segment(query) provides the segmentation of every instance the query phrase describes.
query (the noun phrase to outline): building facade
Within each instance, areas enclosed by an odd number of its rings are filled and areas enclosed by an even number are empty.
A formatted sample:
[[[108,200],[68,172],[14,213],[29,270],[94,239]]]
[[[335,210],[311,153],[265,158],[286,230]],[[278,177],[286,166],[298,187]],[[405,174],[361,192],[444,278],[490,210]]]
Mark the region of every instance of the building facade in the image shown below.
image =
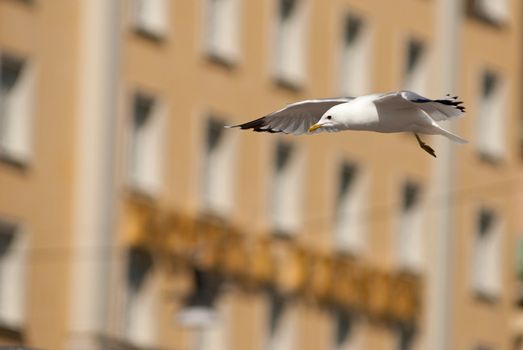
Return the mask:
[[[518,247],[521,237],[521,112],[522,4],[516,0],[369,0],[112,0],[3,0],[0,5],[0,343],[50,349],[520,349],[523,337],[518,276]],[[426,137],[439,156],[436,160],[420,150],[412,136],[352,132],[299,137],[228,130],[222,126],[254,119],[294,101],[316,97],[345,96],[407,88],[434,98],[454,93],[466,102],[467,114],[448,126],[471,142],[459,147],[440,137]]]

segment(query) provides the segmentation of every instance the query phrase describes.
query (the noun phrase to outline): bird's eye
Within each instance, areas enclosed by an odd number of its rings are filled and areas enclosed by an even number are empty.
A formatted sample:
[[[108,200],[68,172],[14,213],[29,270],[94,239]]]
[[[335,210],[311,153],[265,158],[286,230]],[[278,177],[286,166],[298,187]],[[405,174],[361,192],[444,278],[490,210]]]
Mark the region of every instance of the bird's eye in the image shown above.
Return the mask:
[[[332,119],[332,115],[331,117],[330,115],[326,117],[327,120],[331,120]]]

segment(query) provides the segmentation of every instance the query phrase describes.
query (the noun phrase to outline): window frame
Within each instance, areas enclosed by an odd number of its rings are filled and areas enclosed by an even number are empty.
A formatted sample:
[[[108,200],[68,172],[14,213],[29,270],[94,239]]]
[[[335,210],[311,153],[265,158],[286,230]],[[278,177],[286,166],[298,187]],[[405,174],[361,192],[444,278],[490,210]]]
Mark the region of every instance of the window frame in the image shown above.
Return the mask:
[[[27,286],[28,282],[27,275],[27,258],[29,243],[29,237],[23,224],[8,218],[0,217],[0,235],[5,234],[1,231],[7,228],[10,232],[6,235],[11,235],[11,242],[7,244],[12,247],[6,246],[7,250],[3,252],[0,251],[0,281],[3,279],[2,274],[4,268],[3,264],[14,264],[13,259],[21,265],[16,266],[23,271],[22,276],[18,276],[20,279],[16,282],[20,283],[20,292],[18,293],[19,311],[18,320],[5,320],[3,313],[4,311],[0,312],[0,331],[7,333],[13,340],[22,341],[24,337],[24,331],[27,315]],[[3,254],[8,254],[9,250],[13,250],[17,254],[15,257],[11,256],[6,258]],[[0,283],[0,300],[5,292],[2,288],[2,284]],[[13,281],[9,284],[4,284],[12,288]],[[9,265],[8,267],[14,268]],[[15,259],[21,259],[18,261]]]
[[[357,256],[365,252],[368,243],[366,238],[368,229],[367,207],[366,207],[369,185],[368,174],[362,165],[355,161],[344,158],[336,163],[335,176],[336,174],[335,187],[334,213],[333,232],[333,246],[339,253]],[[346,186],[342,186],[343,176],[344,169],[352,168],[352,173],[351,178]],[[347,218],[348,216],[352,217],[356,223],[355,230],[352,222],[344,222],[343,218]],[[351,236],[352,239],[344,240],[342,236]],[[350,213],[345,213],[346,207],[350,207]],[[359,204],[354,209],[355,203]]]
[[[472,261],[470,273],[470,288],[472,292],[477,299],[493,303],[501,298],[502,290],[502,280],[503,268],[502,253],[504,222],[498,211],[489,206],[482,205],[476,208],[474,212],[473,236],[471,241],[473,245],[472,252]],[[480,232],[481,228],[481,214],[487,213],[492,216],[488,232]],[[495,272],[497,274],[493,277],[485,277],[485,266],[488,264],[494,264]],[[481,265],[481,274],[478,274],[478,264]],[[479,241],[480,235],[484,235],[482,243]],[[486,283],[485,279],[490,279]]]
[[[423,228],[422,223],[425,215],[424,188],[422,181],[417,180],[410,178],[406,178],[401,183],[399,194],[400,199],[398,202],[400,207],[397,213],[397,220],[394,232],[396,233],[396,257],[399,269],[414,274],[421,274],[425,266],[424,256],[425,254],[423,235]],[[414,190],[412,201],[411,205],[405,201],[406,195],[409,188]],[[414,235],[417,240],[415,245],[412,244]],[[412,243],[405,247],[405,242]],[[404,228],[408,226],[408,231]]]
[[[277,85],[283,88],[293,91],[301,91],[307,86],[309,78],[309,61],[308,54],[310,47],[310,32],[307,27],[310,21],[310,14],[311,0],[273,0],[273,5],[274,31],[272,37],[271,44],[271,70],[273,78]],[[303,11],[301,21],[295,26],[304,26],[300,30],[300,44],[301,46],[299,55],[300,65],[303,65],[302,70],[297,73],[288,73],[284,63],[280,62],[285,55],[281,51],[281,46],[288,46],[282,44],[282,32],[285,32],[282,28],[283,23],[281,13],[282,1],[296,1],[298,10],[295,11]],[[294,15],[299,17],[300,14]],[[293,77],[293,74],[298,75]]]
[[[20,71],[18,72],[17,83],[23,83],[27,84],[25,93],[28,100],[26,104],[27,108],[25,115],[26,119],[22,137],[25,138],[25,145],[21,151],[18,150],[8,149],[14,147],[7,145],[6,150],[0,141],[0,162],[13,166],[22,170],[26,170],[31,165],[34,155],[34,142],[35,130],[34,125],[35,121],[36,99],[36,78],[35,65],[32,59],[21,54],[15,53],[10,51],[0,50],[0,85],[2,80],[2,73],[5,60],[16,61],[14,64],[20,64]],[[3,88],[0,86],[0,140],[2,137],[2,123],[6,121],[3,119],[10,119],[9,115],[3,117],[3,103],[4,95],[1,90]]]
[[[483,0],[466,0],[465,7],[465,11],[469,18],[477,20],[494,28],[501,29],[508,25],[511,17],[510,13],[512,5],[510,0],[506,0],[506,14],[501,14],[500,17],[496,18],[496,14],[492,14],[484,13],[485,9],[480,9],[480,3],[478,6],[478,2]]]
[[[303,207],[302,205],[303,191],[300,191],[305,179],[303,175],[304,157],[304,153],[299,144],[286,139],[281,138],[275,142],[272,149],[271,164],[271,182],[270,186],[271,194],[269,200],[269,207],[271,227],[273,235],[283,237],[293,237],[301,230],[303,223]],[[292,212],[293,219],[289,220],[281,220],[281,214],[278,214],[282,208],[285,209],[285,205],[281,204],[280,195],[278,191],[280,187],[286,187],[281,183],[290,182],[289,178],[293,178],[292,184],[297,187],[289,190],[293,192],[290,198],[292,198],[291,204],[285,203],[291,207],[289,212]],[[290,154],[284,157],[290,157],[285,162],[283,170],[279,169],[279,155],[278,150],[280,146],[290,148]]]
[[[154,258],[146,248],[141,246],[130,246],[126,252],[126,257],[124,286],[124,301],[121,327],[121,334],[126,343],[146,347],[155,345],[158,334],[153,325],[148,328],[149,333],[142,338],[136,337],[133,331],[136,327],[133,323],[136,311],[136,303],[143,302],[144,296],[146,299],[147,313],[146,317],[150,318],[154,324],[154,315],[157,311],[156,289],[155,272],[156,268]],[[139,272],[143,275],[140,277],[140,284],[136,290],[131,285],[130,280],[132,272],[133,252],[135,257],[141,260],[147,264],[147,269]],[[139,316],[144,317],[140,312]],[[148,306],[147,302],[151,303]]]
[[[142,89],[136,89],[129,94],[129,111],[127,114],[127,147],[125,161],[126,165],[125,169],[126,181],[128,187],[132,193],[146,199],[151,200],[160,196],[165,186],[165,142],[165,131],[168,120],[168,109],[162,97],[158,94]],[[156,171],[159,172],[153,176],[157,179],[152,180],[148,179],[139,179],[142,177],[154,177],[151,175],[146,176],[135,171],[136,156],[136,108],[137,98],[144,98],[152,101],[152,108],[147,117],[157,123],[154,127],[159,134],[154,146],[157,157]]]
[[[401,83],[402,89],[413,91],[421,95],[427,94],[428,90],[430,60],[430,47],[428,39],[415,34],[413,35],[408,35],[404,38],[402,48],[402,57],[401,62],[402,66],[400,71],[401,77]],[[412,68],[410,66],[411,48],[417,45],[420,49],[417,60]],[[422,75],[420,79],[419,75]]]
[[[201,177],[200,181],[202,210],[209,215],[223,219],[230,215],[233,211],[235,207],[235,195],[236,195],[234,183],[237,155],[237,136],[226,132],[223,127],[219,129],[221,134],[219,142],[218,149],[209,150],[209,131],[210,123],[215,123],[215,127],[227,125],[228,117],[224,117],[221,113],[211,112],[206,112],[202,119],[201,136],[202,141],[201,164]],[[224,199],[221,205],[217,201],[208,201],[208,192],[213,193],[212,188],[210,191],[206,188],[214,184],[208,175],[213,170],[207,170],[212,166],[213,156],[221,159],[230,163],[227,169],[227,175],[223,175],[228,183],[228,187],[229,193],[225,196],[229,199]]]
[[[224,66],[227,68],[232,69],[239,65],[242,57],[242,41],[243,31],[241,30],[242,24],[242,17],[243,3],[239,0],[202,0],[204,8],[202,22],[204,26],[202,38],[202,49],[205,56],[211,61]],[[236,8],[234,21],[236,26],[233,51],[228,53],[222,52],[214,47],[216,44],[209,32],[214,28],[211,25],[213,17],[213,7],[211,3],[217,1],[233,1]]]
[[[140,2],[147,1],[152,1],[150,0],[132,0],[130,6],[129,21],[134,32],[141,36],[157,42],[161,42],[166,40],[169,33],[171,22],[170,10],[172,5],[169,0],[153,0],[163,2],[162,6],[166,7],[164,12],[163,10],[163,17],[160,21],[164,23],[157,24],[158,28],[154,28],[150,23],[143,23],[143,19],[140,15],[138,7]]]
[[[349,55],[354,56],[355,51],[365,58],[365,63],[374,59],[373,54],[373,46],[374,28],[364,15],[356,12],[348,11],[340,18],[339,41],[340,43],[337,58],[337,67],[334,71],[335,76],[334,80],[336,85],[336,89],[342,96],[357,96],[367,94],[372,90],[373,80],[372,64],[366,64],[364,67],[364,83],[356,88],[350,85],[354,84],[347,83],[350,60]],[[348,40],[347,35],[348,27],[353,20],[359,22],[358,34],[356,36],[357,43],[352,45]]]
[[[474,127],[474,148],[480,159],[486,163],[494,165],[498,164],[506,159],[508,150],[506,142],[507,128],[507,114],[506,107],[509,97],[507,92],[509,83],[504,75],[498,70],[494,69],[489,66],[481,68],[477,76],[476,91],[476,96],[477,116]],[[495,78],[495,84],[494,89],[490,96],[484,94],[485,79],[490,75]],[[491,140],[494,139],[499,139],[499,144],[491,145],[482,140]],[[489,137],[485,137],[486,133],[493,130],[501,134],[495,135],[490,134]],[[494,115],[492,112],[487,116],[486,108],[494,109]],[[493,116],[496,117],[489,124],[489,119]]]

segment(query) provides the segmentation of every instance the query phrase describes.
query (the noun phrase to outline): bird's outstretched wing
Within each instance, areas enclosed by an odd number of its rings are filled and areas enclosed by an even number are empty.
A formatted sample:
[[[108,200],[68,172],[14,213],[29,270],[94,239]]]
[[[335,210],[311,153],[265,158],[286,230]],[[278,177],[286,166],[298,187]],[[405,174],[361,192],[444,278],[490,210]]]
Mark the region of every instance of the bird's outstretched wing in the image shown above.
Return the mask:
[[[348,102],[354,98],[350,97],[342,97],[340,98],[306,100],[291,104],[277,111],[252,121],[228,127],[238,127],[242,129],[251,129],[257,132],[284,133],[298,135],[306,133],[311,126],[318,122],[323,114],[332,107],[336,105]]]
[[[466,111],[462,101],[458,100],[458,96],[452,96],[448,95],[444,98],[440,99],[429,99],[413,92],[404,90],[398,92],[387,94],[381,97],[380,100],[385,100],[394,101],[398,106],[402,103],[401,99],[412,104],[426,113],[435,121],[444,121],[452,118],[461,116]]]
[[[400,128],[405,128],[405,124],[409,124],[417,126],[418,130],[410,130],[415,132],[419,132],[427,134],[439,134],[447,137],[455,142],[462,143],[467,143],[466,140],[444,129],[435,122],[441,121],[460,116],[464,113],[465,108],[461,105],[463,102],[457,100],[457,97],[449,97],[442,99],[432,100],[408,91],[401,91],[385,94],[380,96],[373,101],[380,116],[388,116],[388,124]],[[398,116],[402,116],[402,118],[396,119]]]

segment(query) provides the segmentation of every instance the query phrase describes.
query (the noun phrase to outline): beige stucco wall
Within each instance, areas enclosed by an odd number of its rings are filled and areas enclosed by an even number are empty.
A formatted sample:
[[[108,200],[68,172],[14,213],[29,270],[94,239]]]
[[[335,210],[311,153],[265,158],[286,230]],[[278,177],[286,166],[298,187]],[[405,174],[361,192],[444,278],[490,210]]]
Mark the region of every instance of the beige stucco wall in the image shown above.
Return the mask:
[[[3,1],[0,5],[0,51],[27,57],[35,72],[35,96],[33,121],[32,156],[30,161],[23,169],[0,162],[0,215],[21,224],[29,239],[29,246],[26,297],[26,326],[23,331],[28,343],[51,349],[60,349],[67,333],[67,317],[71,221],[71,187],[74,180],[72,165],[74,155],[72,145],[74,138],[73,134],[77,69],[76,43],[78,38],[76,29],[77,7],[75,2],[61,0],[42,3],[38,1],[33,4],[20,1]]]
[[[135,198],[126,183],[125,165],[126,145],[125,126],[130,110],[130,97],[137,88],[154,93],[167,107],[164,189],[152,202],[164,209],[196,214],[201,211],[201,168],[205,119],[211,111],[227,117],[231,123],[249,120],[296,100],[337,94],[337,49],[341,36],[341,25],[346,11],[353,11],[367,20],[373,35],[371,88],[375,91],[398,90],[401,86],[405,41],[411,35],[426,41],[429,55],[436,36],[435,1],[405,0],[400,1],[312,0],[307,83],[298,92],[276,85],[271,73],[272,32],[274,1],[243,1],[241,15],[241,46],[238,64],[228,68],[207,58],[202,47],[203,30],[202,1],[173,1],[170,10],[171,25],[165,39],[157,41],[136,34],[128,17],[129,1],[122,1],[122,51],[120,71],[119,131],[116,164],[118,183],[117,234],[120,252],[124,252],[128,241],[125,223],[134,219],[124,206]],[[467,107],[467,115],[456,124],[458,133],[471,140],[470,144],[456,148],[457,155],[455,213],[456,256],[451,298],[454,329],[451,344],[456,349],[470,348],[481,341],[505,350],[513,340],[515,244],[520,222],[515,188],[521,170],[519,156],[521,29],[521,3],[512,1],[514,7],[509,25],[498,30],[465,16],[461,27],[458,90]],[[36,69],[36,88],[33,159],[24,170],[0,162],[0,215],[23,223],[30,237],[27,301],[27,326],[24,330],[28,345],[52,349],[65,348],[69,325],[70,265],[74,175],[75,113],[77,109],[79,17],[78,2],[62,0],[0,1],[0,53],[5,50],[31,57]],[[237,189],[231,222],[253,234],[267,234],[271,228],[268,219],[273,148],[278,138],[290,140],[304,153],[304,228],[296,238],[301,244],[327,252],[332,250],[332,215],[336,186],[337,165],[342,158],[357,162],[369,176],[369,202],[368,248],[360,259],[371,265],[393,270],[396,265],[394,231],[400,200],[400,184],[408,178],[420,183],[424,193],[430,190],[435,160],[422,152],[411,135],[387,135],[363,133],[326,134],[302,137],[268,135],[230,130],[231,137],[235,137],[237,157],[234,171]],[[490,164],[480,160],[474,148],[474,126],[480,68],[489,64],[502,73],[511,88],[507,105],[507,157],[497,164]],[[503,252],[503,290],[498,301],[491,303],[478,300],[470,290],[470,268],[476,209],[485,203],[503,214],[504,227]],[[266,294],[233,290],[234,335],[231,348],[243,350],[262,344],[265,334]],[[327,310],[297,301],[301,330],[300,349],[317,349],[331,346],[332,323]],[[174,324],[173,315],[181,304],[181,298],[167,299],[158,306],[159,318],[158,343],[166,348],[189,349],[193,341],[192,332]],[[368,349],[392,348],[395,340],[391,329],[365,319],[362,323]],[[161,295],[188,276],[180,273],[167,276],[158,275]],[[109,333],[118,336],[118,310],[116,306],[112,311]],[[115,279],[112,290],[117,301],[123,282]],[[123,263],[119,259],[114,277],[122,276]],[[429,92],[436,98],[443,93],[429,84]],[[424,341],[426,324],[420,324],[420,344]]]

